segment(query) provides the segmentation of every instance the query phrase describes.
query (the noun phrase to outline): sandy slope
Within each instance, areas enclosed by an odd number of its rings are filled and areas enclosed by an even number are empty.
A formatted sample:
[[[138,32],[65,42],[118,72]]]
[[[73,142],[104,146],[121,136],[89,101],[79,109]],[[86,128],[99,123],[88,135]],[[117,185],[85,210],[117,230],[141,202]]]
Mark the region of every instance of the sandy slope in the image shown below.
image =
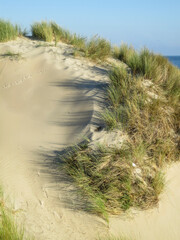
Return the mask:
[[[174,165],[168,172],[167,178],[168,182],[166,190],[162,197],[158,208],[138,213],[132,218],[114,217],[110,218],[109,230],[100,218],[93,216],[82,210],[84,203],[72,183],[66,175],[60,165],[60,170],[57,169],[58,163],[58,155],[68,146],[80,140],[85,136],[93,134],[95,140],[94,130],[98,125],[97,113],[103,106],[103,87],[107,80],[106,70],[85,61],[74,59],[71,55],[71,48],[64,44],[60,44],[58,48],[39,46],[39,42],[20,39],[16,41],[0,44],[0,53],[9,50],[22,53],[23,59],[16,61],[4,57],[0,57],[0,110],[1,114],[0,125],[0,179],[8,195],[12,198],[19,217],[25,225],[26,231],[40,240],[60,240],[73,239],[82,240],[95,239],[100,234],[105,234],[109,232],[116,235],[123,233],[144,240],[148,239],[159,240],[180,239],[180,165]]]
[[[97,217],[90,215],[79,209],[83,207],[83,201],[74,193],[75,189],[69,181],[63,171],[57,171],[58,154],[66,147],[76,142],[86,134],[90,134],[96,126],[95,102],[101,102],[101,90],[104,84],[102,81],[106,78],[105,71],[92,65],[85,64],[78,60],[73,60],[67,51],[65,45],[61,45],[59,49],[52,47],[47,48],[43,47],[35,47],[37,42],[19,40],[19,41],[3,44],[1,46],[1,52],[9,49],[14,52],[22,52],[23,59],[17,61],[13,61],[7,58],[0,58],[0,89],[1,135],[0,144],[1,148],[0,155],[0,179],[8,193],[15,199],[15,208],[21,212],[23,216],[23,221],[28,232],[34,235],[38,239],[91,239],[98,235],[98,232],[102,232],[104,225]]]

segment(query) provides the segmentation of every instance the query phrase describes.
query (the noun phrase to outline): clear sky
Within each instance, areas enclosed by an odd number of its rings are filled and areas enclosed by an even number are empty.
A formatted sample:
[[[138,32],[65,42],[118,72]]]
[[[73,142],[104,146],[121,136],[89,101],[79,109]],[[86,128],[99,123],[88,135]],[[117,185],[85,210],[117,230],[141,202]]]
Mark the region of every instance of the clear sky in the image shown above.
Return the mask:
[[[6,19],[19,24],[23,27],[30,29],[30,26],[33,22],[41,20],[53,20],[63,27],[84,36],[91,36],[97,34],[109,40],[114,44],[119,45],[123,42],[133,45],[135,48],[139,49],[145,46],[157,53],[160,53],[164,55],[180,55],[180,0],[86,0],[6,0],[0,0],[0,18]]]

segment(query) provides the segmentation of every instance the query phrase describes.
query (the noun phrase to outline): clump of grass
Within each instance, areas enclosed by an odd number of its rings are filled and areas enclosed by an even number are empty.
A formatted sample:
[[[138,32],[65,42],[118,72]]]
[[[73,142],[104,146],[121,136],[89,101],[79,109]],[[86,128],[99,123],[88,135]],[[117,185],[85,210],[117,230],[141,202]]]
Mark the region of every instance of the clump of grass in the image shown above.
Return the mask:
[[[152,205],[158,201],[158,194],[162,189],[163,185],[161,181],[160,174],[156,169],[157,168],[152,169],[149,167],[149,163],[143,164],[139,160],[138,164],[136,159],[139,146],[135,147],[131,144],[130,144],[120,149],[100,147],[95,151],[89,148],[80,147],[78,150],[68,155],[65,160],[66,164],[66,168],[68,172],[75,180],[84,193],[88,196],[92,204],[89,210],[100,215],[108,221],[108,213],[115,214],[128,210],[131,207],[136,207],[145,208]],[[141,156],[141,161],[146,158],[145,150]],[[136,168],[133,166],[134,162],[138,165]]]
[[[64,32],[62,28],[54,22],[51,22],[51,27],[54,37],[55,45],[56,47],[59,40],[63,38]]]
[[[73,34],[66,30],[60,27],[57,23],[53,22],[47,23],[49,22],[41,22],[39,23],[34,23],[32,26],[32,33],[33,37],[37,38],[37,39],[45,41],[50,42],[54,40],[56,46],[59,41],[61,41],[65,43],[70,44],[76,47],[80,48],[84,48],[85,44],[85,38],[82,37],[76,34]]]
[[[32,26],[32,36],[40,40],[48,41],[52,41],[54,40],[56,46],[59,41],[61,41],[65,43],[73,45],[75,48],[75,55],[79,55],[89,58],[94,61],[98,60],[103,61],[108,57],[111,55],[111,46],[109,42],[102,38],[96,36],[87,41],[86,38],[76,34],[73,34],[67,30],[64,29],[54,22],[49,23],[45,22],[40,22],[42,23],[34,23]]]
[[[114,109],[109,107],[109,108],[104,111],[102,115],[102,119],[103,118],[105,122],[108,127],[109,131],[110,130],[117,128],[121,128],[120,124],[119,123],[120,121],[118,120],[122,117],[121,112],[121,110],[120,109],[114,110]]]
[[[79,35],[70,33],[69,31],[62,28],[54,22],[51,22],[51,24],[52,30],[54,35],[55,45],[57,45],[57,42],[60,41],[64,42],[68,44],[70,44],[81,49],[84,48],[85,44],[85,38],[80,36]]]
[[[112,129],[118,127],[116,126],[123,127],[126,125],[128,116],[127,107],[132,98],[134,100],[134,104],[140,104],[143,106],[147,96],[146,96],[140,83],[142,81],[141,77],[135,79],[128,73],[126,69],[122,67],[123,68],[116,68],[111,71],[109,76],[111,81],[111,82],[107,91],[108,95],[108,99],[110,106],[102,115],[106,123],[108,129]]]
[[[128,60],[135,52],[134,48],[131,45],[130,48],[127,44],[123,44],[118,48],[119,47],[114,48],[113,55],[116,59],[117,58],[122,61],[126,63],[127,63]]]
[[[151,52],[146,48],[143,49],[139,52],[136,51],[131,47],[125,44],[122,44],[120,48],[116,47],[113,53],[114,53],[114,57],[122,61],[127,64],[130,68],[132,72],[133,75],[140,75],[147,79],[150,79],[157,83],[158,82],[166,82],[168,81],[166,80],[172,77],[170,76],[176,73],[174,72],[180,72],[175,70],[175,69],[179,70],[176,67],[172,66],[170,62],[165,58],[160,55],[156,55],[152,52]],[[173,83],[171,79],[167,82]]]
[[[76,34],[73,34],[69,32],[69,31],[62,28],[58,25],[56,23],[52,22],[51,25],[54,36],[55,41],[55,45],[57,45],[57,42],[60,41],[73,45],[75,48],[76,46],[75,54],[79,55],[77,54],[79,53],[83,56],[89,58],[93,60],[97,60],[97,59],[101,60],[105,60],[111,53],[111,46],[109,42],[102,38],[96,36],[91,39],[88,41],[85,40],[87,39],[83,37]]]
[[[0,189],[0,240],[23,240],[28,239],[24,237],[24,231],[22,227],[18,227],[17,224],[14,219],[13,212],[11,208],[7,207],[6,203],[4,199],[2,189]]]
[[[20,53],[16,53],[9,51],[8,51],[5,53],[0,55],[0,56],[5,57],[7,57],[12,60],[18,60],[22,58],[22,57]]]
[[[154,54],[149,51],[149,50],[145,48],[143,49],[139,52],[135,51],[132,47],[130,47],[124,43],[119,49],[117,48],[115,53],[114,56],[125,63],[129,66],[134,76],[135,75],[142,75],[146,78],[151,79],[155,77],[158,71],[158,65],[156,61],[155,60]]]
[[[11,214],[3,210],[5,209],[0,209],[1,214],[0,221],[0,239],[3,240],[10,240],[8,239],[17,240],[23,240],[24,238],[24,234],[23,230],[17,228],[17,226],[13,219]]]
[[[109,42],[102,38],[96,36],[91,39],[91,40],[87,42],[85,49],[84,48],[85,57],[91,58],[93,60],[99,60],[103,61],[108,57],[110,56],[111,52],[111,46]]]
[[[73,36],[74,35],[69,32],[69,31],[62,28],[57,24],[55,22],[51,22],[51,26],[55,39],[56,43],[57,42],[61,40],[63,42],[70,44],[71,40],[72,41]]]
[[[73,34],[71,39],[70,44],[71,44],[80,50],[84,49],[85,47],[86,42],[86,38],[76,34]]]
[[[43,21],[39,23],[38,22],[33,24],[31,27],[32,35],[33,37],[38,39],[39,40],[48,41],[46,42],[51,42],[53,39],[53,33],[52,29],[51,24],[44,21]]]
[[[19,34],[19,29],[17,25],[15,26],[8,21],[7,21],[0,19],[0,42],[5,42],[7,41],[16,39],[16,38]]]

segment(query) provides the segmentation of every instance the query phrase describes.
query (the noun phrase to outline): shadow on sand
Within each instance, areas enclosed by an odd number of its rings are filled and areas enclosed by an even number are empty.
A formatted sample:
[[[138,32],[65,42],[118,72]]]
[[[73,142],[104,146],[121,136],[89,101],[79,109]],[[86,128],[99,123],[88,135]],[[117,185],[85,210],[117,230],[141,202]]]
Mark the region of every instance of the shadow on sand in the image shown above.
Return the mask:
[[[73,150],[72,144],[67,145],[66,143],[55,143],[57,146],[57,148],[52,150],[42,149],[37,149],[34,153],[35,156],[34,167],[40,169],[42,176],[46,179],[47,183],[46,188],[53,192],[53,196],[56,206],[63,206],[71,210],[76,211],[80,210],[87,211],[90,205],[86,197],[81,194],[78,188],[74,183],[72,178],[66,173],[64,166],[64,158],[66,154]],[[86,105],[91,104],[97,104],[101,109],[105,107],[105,101],[104,90],[108,84],[92,80],[89,80],[81,78],[76,79],[69,79],[65,81],[58,81],[49,83],[51,87],[57,87],[63,89],[70,89],[73,91],[79,90],[83,93],[83,97],[81,96],[74,98],[68,98],[57,100],[60,105],[70,103],[72,107],[82,102]],[[87,108],[82,111],[74,112],[73,111],[68,115],[68,119],[52,120],[48,123],[52,125],[56,125],[67,128],[74,125],[75,129],[68,137],[71,139],[73,135],[79,132],[80,139],[76,140],[75,144],[81,144],[86,142],[90,140],[93,134],[90,130],[89,124],[95,128],[103,125],[99,112],[94,110],[94,107],[89,109]],[[95,71],[102,71],[98,67]],[[86,131],[82,130],[86,129]]]

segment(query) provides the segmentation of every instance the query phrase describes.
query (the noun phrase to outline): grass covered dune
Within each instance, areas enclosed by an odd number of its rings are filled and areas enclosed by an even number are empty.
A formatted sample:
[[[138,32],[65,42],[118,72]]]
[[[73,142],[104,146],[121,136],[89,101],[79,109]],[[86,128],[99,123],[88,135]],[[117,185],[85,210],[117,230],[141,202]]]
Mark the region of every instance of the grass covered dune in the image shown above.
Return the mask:
[[[113,48],[109,42],[102,38],[95,36],[89,40],[63,29],[54,22],[38,22],[31,25],[32,35],[34,38],[48,42],[54,41],[56,48],[60,41],[74,46],[74,56],[85,57],[97,62],[105,63],[108,58],[114,58],[118,64],[112,65],[109,74],[109,85],[106,90],[107,102],[108,106],[101,115],[106,127],[105,131],[111,133],[111,131],[121,132],[126,136],[122,146],[108,147],[104,145],[97,146],[96,149],[92,148],[87,144],[81,145],[68,152],[64,159],[64,165],[67,172],[74,180],[82,193],[88,200],[88,210],[102,217],[108,222],[109,215],[122,213],[132,207],[142,209],[146,209],[155,206],[158,202],[160,193],[163,191],[165,183],[163,170],[168,164],[179,160],[179,142],[180,91],[180,70],[174,66],[165,58],[159,55],[154,54],[145,48],[138,52],[134,48],[124,44],[119,47]],[[17,27],[8,22],[0,20],[0,41],[2,42],[14,39],[21,34]],[[0,225],[0,232],[2,230],[4,214],[4,210],[1,208]]]
[[[85,45],[85,39],[72,35],[55,24],[40,23],[32,25],[32,31],[39,28],[44,28],[43,32],[51,31],[52,41],[54,36],[55,41],[58,39],[78,47],[79,51],[88,51],[89,46],[94,46],[94,53],[97,52],[97,58],[105,51],[102,59],[112,54],[114,58],[126,63],[126,67],[117,68],[113,68],[109,75],[110,79],[110,85],[107,91],[108,97],[109,107],[102,115],[108,130],[119,129],[128,134],[128,140],[121,149],[113,148],[109,149],[103,146],[95,152],[87,146],[81,146],[66,158],[66,166],[69,173],[74,178],[85,194],[89,196],[92,202],[91,211],[98,213],[107,219],[107,212],[113,213],[118,213],[131,207],[135,207],[146,208],[152,206],[158,202],[158,198],[164,187],[164,178],[162,170],[165,164],[178,160],[179,105],[180,73],[179,69],[173,66],[166,58],[155,54],[146,49],[139,52],[125,44],[118,48],[113,49],[108,46],[106,53],[106,47],[102,45],[100,53],[98,50],[101,41],[106,42],[105,40],[92,40]],[[33,36],[43,39],[34,32]]]
[[[97,36],[95,36],[89,40],[79,35],[70,33],[69,31],[62,28],[54,22],[36,22],[38,23],[34,23],[31,27],[32,33],[32,35],[34,38],[48,42],[55,41],[55,45],[56,47],[58,41],[62,41],[62,42],[73,45],[76,48],[74,54],[77,55],[83,56],[89,58],[93,60],[99,60],[103,61],[108,57],[111,55],[111,46],[109,42],[104,39]]]
[[[115,49],[114,56],[125,63],[126,67],[116,67],[112,69],[109,76],[110,80],[110,84],[107,91],[109,107],[102,115],[108,131],[118,129],[128,135],[127,139],[121,148],[116,147],[112,148],[105,146],[101,146],[95,151],[87,146],[82,146],[67,157],[66,161],[69,174],[73,176],[83,191],[88,195],[92,202],[91,210],[99,214],[108,220],[108,213],[116,214],[133,207],[144,209],[154,206],[158,202],[159,196],[163,189],[164,185],[164,179],[163,168],[168,164],[179,160],[179,146],[180,86],[180,70],[169,63],[169,61],[160,55],[156,55],[144,48],[140,53],[131,48],[123,44],[119,49]]]

